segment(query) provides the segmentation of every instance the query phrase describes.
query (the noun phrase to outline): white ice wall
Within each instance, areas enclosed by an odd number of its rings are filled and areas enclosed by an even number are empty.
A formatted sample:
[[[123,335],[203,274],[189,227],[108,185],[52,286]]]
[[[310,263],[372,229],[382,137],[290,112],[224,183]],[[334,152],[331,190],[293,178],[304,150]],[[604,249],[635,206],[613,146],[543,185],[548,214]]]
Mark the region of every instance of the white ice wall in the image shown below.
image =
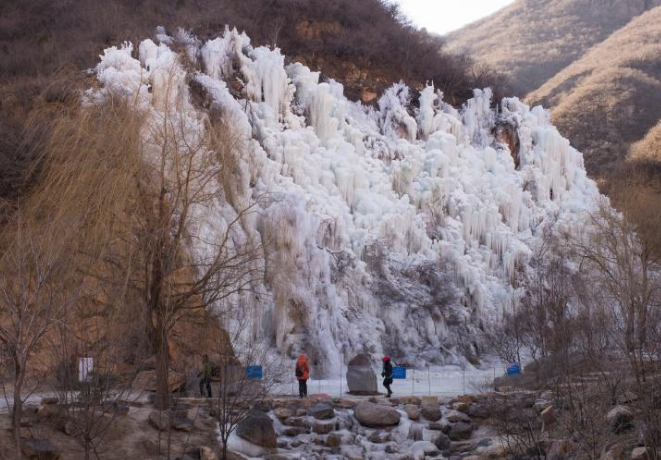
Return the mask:
[[[422,91],[417,111],[409,106],[414,93],[401,82],[385,92],[375,109],[347,100],[339,82],[319,82],[319,75],[300,64],[287,65],[279,49],[253,48],[245,34],[227,30],[221,37],[202,44],[182,32],[169,40],[161,34],[159,46],[147,39],[139,47],[138,57],[131,46],[107,49],[97,67],[98,87],[88,92],[89,101],[111,96],[139,98],[141,108],[157,118],[165,111],[173,111],[192,128],[207,116],[205,110],[192,103],[188,85],[193,79],[241,139],[233,184],[217,184],[218,205],[201,211],[208,226],[224,228],[225,222],[250,202],[263,197],[260,214],[242,228],[240,238],[269,237],[265,262],[267,274],[259,301],[236,299],[255,312],[255,328],[281,352],[291,355],[305,351],[312,357],[317,373],[337,372],[340,363],[363,351],[441,362],[456,360],[464,344],[499,318],[504,307],[512,304],[516,294],[510,283],[516,270],[526,270],[530,255],[540,241],[540,228],[556,214],[560,228],[580,227],[584,214],[598,196],[597,186],[585,174],[582,156],[561,137],[542,108],[531,109],[516,99],[505,99],[498,115],[491,109],[491,91],[478,91],[460,112],[442,102],[442,94],[430,86]],[[515,125],[521,142],[518,170],[507,147],[497,143],[491,133],[497,118]],[[437,294],[425,277],[446,284],[458,294],[452,305],[436,305]],[[165,92],[173,81],[177,105],[164,104],[174,96]],[[179,39],[183,53],[172,51]]]

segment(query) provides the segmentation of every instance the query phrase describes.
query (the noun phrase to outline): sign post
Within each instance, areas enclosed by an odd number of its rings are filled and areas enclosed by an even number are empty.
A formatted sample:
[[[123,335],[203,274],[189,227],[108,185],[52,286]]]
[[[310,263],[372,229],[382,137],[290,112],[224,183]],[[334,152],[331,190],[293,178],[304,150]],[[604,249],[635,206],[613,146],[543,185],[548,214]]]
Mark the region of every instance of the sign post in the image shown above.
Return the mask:
[[[392,376],[393,380],[397,379],[398,380],[405,380],[406,378],[407,373],[407,369],[408,368],[399,366],[397,367],[393,367],[393,371]]]
[[[516,375],[520,375],[521,373],[521,368],[519,363],[513,363],[508,366],[507,367],[506,371],[507,375],[511,376]]]

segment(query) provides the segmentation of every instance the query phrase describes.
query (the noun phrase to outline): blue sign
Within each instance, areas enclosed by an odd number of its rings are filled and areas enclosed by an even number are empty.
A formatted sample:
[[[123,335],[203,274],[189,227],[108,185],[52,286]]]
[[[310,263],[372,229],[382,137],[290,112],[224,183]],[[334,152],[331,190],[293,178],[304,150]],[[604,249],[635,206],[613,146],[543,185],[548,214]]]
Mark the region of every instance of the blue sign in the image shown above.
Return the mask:
[[[252,379],[261,380],[263,376],[263,370],[262,366],[248,366],[246,369],[246,376],[248,379]]]
[[[406,379],[406,374],[407,368],[405,367],[393,367],[393,371],[392,376],[393,379],[402,379],[402,380]]]
[[[507,375],[520,375],[521,373],[520,363],[514,363],[510,365],[506,368]]]

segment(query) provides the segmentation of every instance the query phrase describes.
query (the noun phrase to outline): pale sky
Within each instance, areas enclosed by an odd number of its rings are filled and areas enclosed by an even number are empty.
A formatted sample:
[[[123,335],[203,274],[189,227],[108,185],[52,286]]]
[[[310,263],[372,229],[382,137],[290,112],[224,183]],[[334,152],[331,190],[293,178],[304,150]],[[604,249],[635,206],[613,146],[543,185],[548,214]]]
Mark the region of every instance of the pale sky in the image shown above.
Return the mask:
[[[424,27],[430,32],[445,34],[490,14],[513,2],[513,0],[397,0],[406,16],[419,27]]]

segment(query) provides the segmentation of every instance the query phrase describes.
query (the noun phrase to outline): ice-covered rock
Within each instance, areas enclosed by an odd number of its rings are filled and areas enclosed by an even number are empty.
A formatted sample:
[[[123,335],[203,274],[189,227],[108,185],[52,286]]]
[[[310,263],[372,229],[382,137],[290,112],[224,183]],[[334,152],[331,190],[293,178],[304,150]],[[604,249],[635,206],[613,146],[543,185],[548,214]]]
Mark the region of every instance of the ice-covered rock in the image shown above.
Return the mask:
[[[585,175],[582,155],[560,136],[541,107],[530,108],[515,98],[502,100],[495,111],[490,90],[480,90],[459,110],[448,105],[431,85],[421,91],[419,109],[411,108],[412,91],[400,82],[385,92],[375,108],[347,100],[341,84],[332,80],[320,82],[319,74],[298,63],[287,65],[278,48],[254,47],[247,36],[233,29],[205,43],[182,31],[170,36],[161,28],[156,41],[145,40],[136,48],[130,44],[106,49],[96,69],[98,85],[86,92],[86,104],[122,97],[145,114],[144,146],[150,161],[158,160],[158,123],[172,122],[178,145],[205,145],[210,131],[232,133],[230,153],[217,156],[229,172],[204,185],[214,204],[194,209],[197,237],[189,252],[203,265],[227,226],[252,202],[256,210],[231,232],[234,246],[266,241],[263,259],[254,263],[265,271],[248,291],[226,299],[251,325],[242,329],[247,337],[264,337],[275,350],[294,356],[304,351],[314,363],[316,376],[338,375],[348,359],[367,350],[374,356],[386,352],[401,360],[443,363],[459,361],[473,339],[499,321],[505,311],[516,308],[520,294],[512,280],[529,270],[529,262],[548,228],[571,232],[584,227],[584,217],[599,196],[596,184]],[[505,121],[516,135],[516,153],[494,135],[496,124]]]

